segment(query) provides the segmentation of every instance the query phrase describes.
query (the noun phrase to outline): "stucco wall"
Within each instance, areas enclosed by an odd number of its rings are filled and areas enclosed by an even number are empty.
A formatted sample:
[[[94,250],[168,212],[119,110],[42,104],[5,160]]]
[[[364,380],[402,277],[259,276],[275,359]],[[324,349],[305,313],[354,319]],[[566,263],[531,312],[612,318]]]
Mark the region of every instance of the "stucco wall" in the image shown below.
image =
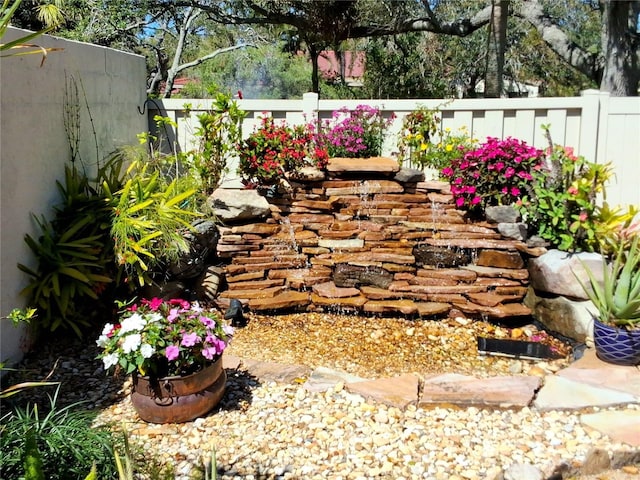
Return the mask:
[[[147,129],[146,116],[138,113],[145,100],[145,61],[143,57],[101,47],[44,36],[33,42],[46,47],[57,47],[63,50],[50,53],[42,67],[40,54],[0,59],[0,209],[1,213],[0,262],[0,315],[4,317],[15,307],[24,307],[26,299],[18,294],[27,282],[27,277],[17,269],[17,262],[33,266],[34,260],[23,239],[26,233],[37,236],[30,213],[50,217],[58,196],[55,181],[64,178],[64,165],[70,160],[70,148],[64,126],[65,97],[80,107],[80,156],[89,169],[94,168],[97,162],[118,146],[137,142],[136,134]],[[0,361],[17,359],[21,356],[20,345],[21,332],[15,329],[7,319],[0,320]],[[24,31],[11,28],[1,41],[5,42],[23,35]],[[73,98],[72,78],[78,89],[77,102]]]

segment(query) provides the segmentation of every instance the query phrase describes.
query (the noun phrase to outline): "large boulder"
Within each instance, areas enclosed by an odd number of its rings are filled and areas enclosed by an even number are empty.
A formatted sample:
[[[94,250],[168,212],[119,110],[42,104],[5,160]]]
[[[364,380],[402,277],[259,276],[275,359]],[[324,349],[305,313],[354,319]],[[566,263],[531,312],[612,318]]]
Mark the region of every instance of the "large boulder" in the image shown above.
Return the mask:
[[[580,342],[586,342],[588,338],[593,338],[593,323],[592,314],[596,312],[593,304],[589,301],[572,300],[562,296],[546,297],[538,295],[531,288],[524,300],[525,305],[531,309],[533,316],[550,330]]]
[[[247,189],[238,190],[234,189],[216,189],[209,197],[207,202],[218,219],[226,223],[236,223],[265,218],[270,214],[270,209],[269,204],[265,198],[259,194],[257,190]]]
[[[603,258],[600,254],[583,252],[577,253],[570,253],[558,250],[549,250],[548,252],[536,258],[529,260],[528,266],[530,277],[531,286],[539,292],[545,292],[586,301],[588,297],[578,280],[588,286],[589,280],[584,265],[588,267],[598,280],[602,282]]]

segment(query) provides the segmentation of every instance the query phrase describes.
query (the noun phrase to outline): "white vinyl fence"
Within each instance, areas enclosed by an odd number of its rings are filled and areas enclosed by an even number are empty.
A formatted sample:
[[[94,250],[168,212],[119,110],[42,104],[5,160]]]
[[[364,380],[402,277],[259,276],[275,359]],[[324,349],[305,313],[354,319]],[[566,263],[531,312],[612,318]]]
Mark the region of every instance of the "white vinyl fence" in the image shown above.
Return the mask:
[[[596,90],[586,90],[579,97],[492,99],[427,100],[319,100],[316,94],[308,93],[300,100],[260,100],[250,99],[238,100],[239,107],[248,112],[243,125],[243,134],[248,136],[260,122],[260,118],[266,115],[285,120],[291,125],[305,123],[315,118],[321,119],[330,118],[333,111],[345,107],[352,109],[361,104],[378,107],[385,117],[396,116],[386,136],[383,155],[394,155],[403,118],[419,106],[441,111],[442,128],[449,128],[454,132],[464,126],[474,137],[483,142],[487,136],[502,138],[515,137],[541,149],[548,145],[541,125],[549,125],[553,143],[574,147],[576,153],[599,163],[613,162],[616,178],[607,189],[607,200],[613,205],[640,204],[640,97],[612,97]],[[153,125],[153,116],[159,115],[171,117],[178,125],[173,138],[181,150],[190,150],[195,144],[194,130],[198,125],[197,115],[211,108],[211,101],[191,99],[168,99],[149,103],[149,124]],[[235,165],[231,165],[229,174],[223,186],[234,187],[240,186],[235,174]]]

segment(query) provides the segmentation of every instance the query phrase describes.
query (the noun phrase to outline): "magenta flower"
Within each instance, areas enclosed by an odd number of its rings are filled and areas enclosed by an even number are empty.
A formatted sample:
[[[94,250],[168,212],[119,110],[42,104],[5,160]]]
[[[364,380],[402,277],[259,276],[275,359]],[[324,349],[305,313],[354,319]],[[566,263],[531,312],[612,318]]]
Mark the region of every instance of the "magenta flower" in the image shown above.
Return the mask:
[[[179,354],[179,347],[175,345],[170,345],[166,347],[165,354],[166,358],[170,361],[173,361],[178,358]]]

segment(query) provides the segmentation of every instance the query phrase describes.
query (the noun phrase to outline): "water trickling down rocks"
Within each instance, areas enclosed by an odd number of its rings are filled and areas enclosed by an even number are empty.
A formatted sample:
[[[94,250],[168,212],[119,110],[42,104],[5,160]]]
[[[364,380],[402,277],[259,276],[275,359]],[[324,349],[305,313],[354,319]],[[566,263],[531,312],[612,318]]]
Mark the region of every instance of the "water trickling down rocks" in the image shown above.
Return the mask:
[[[420,176],[403,174],[393,159],[376,158],[363,164],[363,171],[356,172],[349,162],[332,162],[324,180],[305,181],[297,179],[275,196],[258,200],[267,203],[270,215],[245,219],[220,228],[217,256],[223,261],[227,288],[219,294],[218,303],[224,308],[233,299],[238,299],[254,311],[302,310],[313,311],[324,310],[398,314],[425,317],[461,312],[469,316],[500,318],[528,316],[531,312],[523,303],[529,281],[526,260],[530,254],[535,254],[523,241],[506,238],[498,232],[498,225],[485,221],[470,221],[464,211],[456,209],[447,183],[421,180]]]

